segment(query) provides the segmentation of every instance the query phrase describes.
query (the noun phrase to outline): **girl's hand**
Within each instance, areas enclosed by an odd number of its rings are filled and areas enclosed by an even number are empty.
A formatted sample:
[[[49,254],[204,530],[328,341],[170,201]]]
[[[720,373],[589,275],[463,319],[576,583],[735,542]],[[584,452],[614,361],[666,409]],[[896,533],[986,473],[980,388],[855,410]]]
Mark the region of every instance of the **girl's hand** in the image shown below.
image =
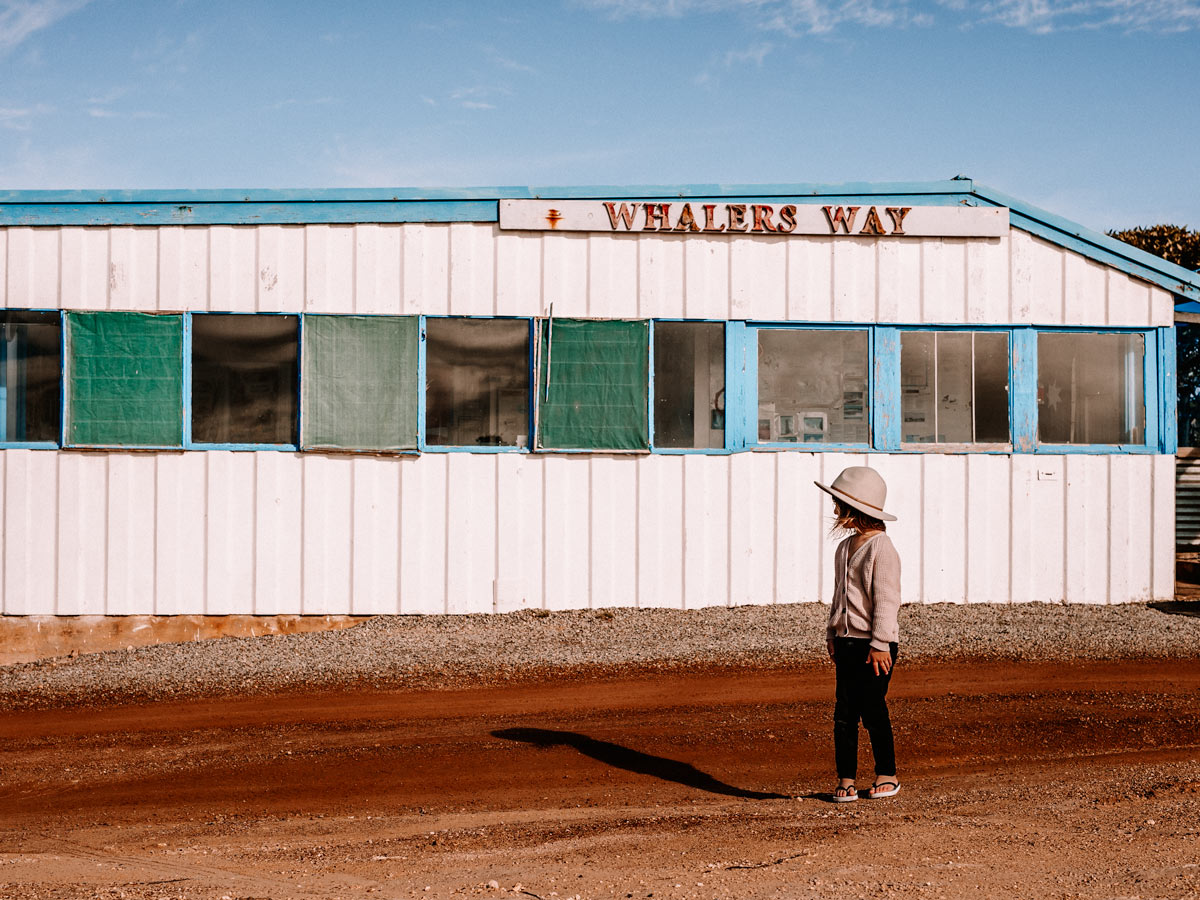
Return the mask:
[[[827,637],[826,645],[828,654],[831,659],[835,658],[834,657],[834,647],[835,647],[833,638]]]
[[[867,660],[868,664],[872,666],[876,676],[889,673],[892,666],[892,660],[890,652],[879,650],[872,648],[869,652]]]

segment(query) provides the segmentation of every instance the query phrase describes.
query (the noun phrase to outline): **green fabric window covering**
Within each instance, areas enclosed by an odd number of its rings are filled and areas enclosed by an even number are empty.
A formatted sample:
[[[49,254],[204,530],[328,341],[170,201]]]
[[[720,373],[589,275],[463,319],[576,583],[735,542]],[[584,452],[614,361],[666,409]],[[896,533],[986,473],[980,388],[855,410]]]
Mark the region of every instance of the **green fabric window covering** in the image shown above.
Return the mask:
[[[304,317],[302,329],[301,440],[303,448],[327,448],[386,451],[417,448],[418,428],[418,321],[417,317],[312,315]]]
[[[548,449],[649,450],[648,404],[649,330],[647,321],[609,321],[557,319],[542,323],[538,391],[538,426],[539,446]]]
[[[73,312],[67,314],[68,381],[67,386],[67,444],[81,446],[182,447],[183,438],[183,337],[182,316],[124,312]]]

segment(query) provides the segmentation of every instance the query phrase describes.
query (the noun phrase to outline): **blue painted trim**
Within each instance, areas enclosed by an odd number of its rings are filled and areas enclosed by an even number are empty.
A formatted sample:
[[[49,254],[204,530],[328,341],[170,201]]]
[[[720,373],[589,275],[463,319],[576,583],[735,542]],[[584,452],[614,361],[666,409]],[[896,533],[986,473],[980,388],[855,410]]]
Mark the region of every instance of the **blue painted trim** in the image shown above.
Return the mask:
[[[1158,371],[1159,367],[1160,347],[1155,329],[1144,333],[1143,344],[1142,400],[1144,416],[1143,444],[1157,452],[1161,442],[1160,427],[1162,423],[1160,416],[1161,412],[1160,383]]]
[[[726,456],[731,455],[734,451],[722,448],[652,448],[652,452],[657,455],[673,455],[677,456],[688,455],[711,456]]]
[[[900,450],[902,434],[901,374],[900,370],[901,356],[900,331],[896,328],[880,326],[872,330],[873,358],[874,362],[870,384],[870,405],[869,409],[873,444],[876,449],[883,451]]]
[[[182,380],[183,396],[183,428],[182,432],[184,449],[192,446],[192,410],[193,376],[192,321],[193,313],[187,311],[183,316],[183,376]]]
[[[654,320],[650,319],[647,323],[648,346],[647,351],[647,424],[648,448],[653,452],[655,448],[655,434],[654,430],[655,414],[654,400],[655,396],[655,371]]]
[[[1157,329],[1157,345],[1159,356],[1158,379],[1159,409],[1159,436],[1158,449],[1161,453],[1173,455],[1178,451],[1178,421],[1177,408],[1178,394],[1177,371],[1177,330],[1173,327],[1162,327]]]
[[[726,340],[725,449],[732,451],[741,451],[752,445],[756,437],[757,415],[757,344],[752,331],[743,321],[728,321],[726,328]]]
[[[421,314],[418,318],[417,375],[417,453],[424,452],[429,448],[426,442],[426,405],[427,383],[427,346],[426,329],[427,317]]]
[[[1200,300],[1200,274],[1162,259],[1109,236],[1088,229],[1078,224],[985,186],[974,184],[972,190],[975,196],[991,205],[1008,207],[1010,211],[1010,224],[1065,248],[1159,286],[1186,300]]]
[[[53,442],[35,442],[7,441],[5,442],[0,442],[0,451],[15,449],[56,450],[60,449],[60,445]]]
[[[1009,373],[1010,397],[1010,434],[1014,453],[1031,453],[1037,450],[1038,411],[1037,406],[1037,332],[1031,327],[1012,328],[1010,344]]]
[[[213,444],[199,442],[185,448],[191,450],[215,450],[238,451],[266,451],[299,452],[301,448],[294,444],[241,444],[237,443],[221,444]],[[180,448],[170,448],[176,450]]]
[[[1139,444],[1134,445],[1114,444],[1044,444],[1037,447],[1033,453],[1044,455],[1141,455],[1157,453],[1157,448]]]

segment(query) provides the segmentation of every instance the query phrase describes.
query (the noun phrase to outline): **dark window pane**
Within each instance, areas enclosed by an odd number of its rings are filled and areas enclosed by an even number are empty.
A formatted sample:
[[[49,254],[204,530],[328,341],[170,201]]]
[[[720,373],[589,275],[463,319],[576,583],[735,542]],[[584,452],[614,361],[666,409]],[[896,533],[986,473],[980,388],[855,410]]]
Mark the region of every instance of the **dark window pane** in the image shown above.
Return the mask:
[[[290,315],[255,315],[205,314],[192,317],[192,438],[195,442],[241,444],[296,444],[298,316]]]
[[[1084,444],[1145,443],[1145,415],[1143,381],[1144,336],[1140,334],[1038,333],[1038,439],[1043,443]]]
[[[868,384],[868,339],[865,331],[815,330],[811,331],[762,329],[759,333],[758,388],[758,442],[811,443],[866,443],[869,437]]]
[[[670,448],[724,448],[724,412],[725,360],[724,327],[721,323],[656,322],[654,328],[655,366],[654,398],[655,416],[655,446]]]
[[[61,321],[59,312],[0,311],[0,442],[57,442],[59,438],[61,409]]]
[[[912,443],[1005,443],[1009,440],[1008,421],[1008,339],[1006,334],[994,332],[941,331],[905,331],[901,338],[902,441]]]
[[[435,446],[527,446],[529,430],[529,322],[524,320],[431,318],[426,320],[426,443]]]

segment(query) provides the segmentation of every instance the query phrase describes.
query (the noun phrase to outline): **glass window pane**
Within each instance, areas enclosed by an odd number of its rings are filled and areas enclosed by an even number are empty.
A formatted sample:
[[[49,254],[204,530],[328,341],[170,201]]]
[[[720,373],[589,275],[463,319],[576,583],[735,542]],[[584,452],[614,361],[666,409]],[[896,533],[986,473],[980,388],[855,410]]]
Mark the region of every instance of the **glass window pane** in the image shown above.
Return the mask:
[[[297,394],[298,316],[288,315],[199,314],[192,317],[192,440],[199,443],[248,444],[297,444]]]
[[[368,450],[410,450],[417,446],[418,368],[418,317],[313,315],[304,317],[302,333],[302,447]]]
[[[126,312],[68,312],[68,444],[88,446],[182,446],[183,435],[183,328],[181,316]]]
[[[529,430],[529,324],[526,320],[431,318],[426,320],[426,443],[435,446],[527,446]]]
[[[654,394],[654,442],[656,446],[670,448],[724,448],[725,367],[724,326],[720,323],[656,322],[654,328],[655,371]]]
[[[1008,335],[999,332],[933,331],[905,331],[901,337],[902,441],[906,443],[1007,443],[1009,439],[1008,388]]]
[[[1056,333],[1045,332],[1038,335],[1038,439],[1043,443],[1082,444],[1140,444],[1145,442],[1145,417],[1143,379],[1144,336],[1140,334]]]
[[[57,442],[59,438],[61,407],[61,322],[59,312],[0,311],[0,442]]]
[[[758,343],[758,442],[826,442],[866,444],[869,438],[868,379],[868,337],[865,331],[809,331],[760,329]]]
[[[555,319],[552,323],[542,322],[539,385],[539,438],[541,447],[560,449],[644,450],[649,448],[649,420],[648,416],[649,366],[648,322],[644,321]]]

